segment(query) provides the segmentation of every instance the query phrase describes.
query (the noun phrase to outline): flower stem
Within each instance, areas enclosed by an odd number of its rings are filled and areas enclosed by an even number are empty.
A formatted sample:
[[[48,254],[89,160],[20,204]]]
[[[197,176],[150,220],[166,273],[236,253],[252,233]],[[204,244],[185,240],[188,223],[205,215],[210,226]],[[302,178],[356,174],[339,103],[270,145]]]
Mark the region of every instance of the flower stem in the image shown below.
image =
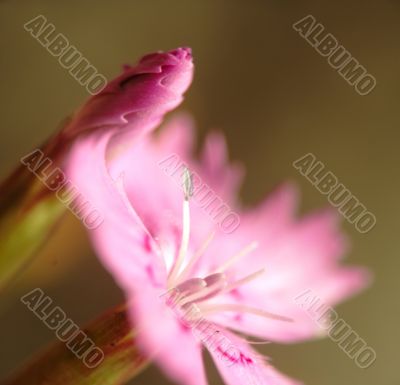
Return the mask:
[[[93,340],[96,346],[104,352],[104,360],[94,368],[90,369],[68,349],[64,343],[58,342],[47,348],[43,353],[36,357],[10,379],[6,381],[5,385],[82,385],[107,385],[122,384],[135,376],[151,362],[139,352],[135,344],[135,332],[130,325],[125,304],[109,311],[83,329],[87,336]]]

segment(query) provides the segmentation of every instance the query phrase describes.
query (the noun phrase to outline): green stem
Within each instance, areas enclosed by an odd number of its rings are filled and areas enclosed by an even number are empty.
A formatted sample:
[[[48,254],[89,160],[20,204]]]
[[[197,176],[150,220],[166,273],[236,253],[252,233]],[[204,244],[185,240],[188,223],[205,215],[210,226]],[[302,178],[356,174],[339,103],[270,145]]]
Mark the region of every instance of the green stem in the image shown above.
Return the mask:
[[[140,372],[149,364],[149,360],[139,352],[135,344],[135,334],[131,326],[127,315],[125,306],[121,306],[108,312],[82,330],[94,341],[95,345],[103,351],[105,356],[102,362],[94,368],[90,369],[68,349],[64,343],[60,342],[55,343],[28,364],[10,380],[5,383],[5,385],[91,385],[107,385],[122,384],[132,378]]]

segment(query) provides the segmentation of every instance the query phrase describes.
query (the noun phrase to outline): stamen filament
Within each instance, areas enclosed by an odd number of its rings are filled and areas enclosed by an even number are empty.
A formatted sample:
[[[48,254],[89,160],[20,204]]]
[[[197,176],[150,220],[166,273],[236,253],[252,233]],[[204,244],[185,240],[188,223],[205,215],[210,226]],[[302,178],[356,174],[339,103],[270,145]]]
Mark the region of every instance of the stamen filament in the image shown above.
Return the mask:
[[[203,254],[205,252],[215,235],[215,231],[212,231],[208,236],[207,238],[200,248],[193,255],[184,269],[179,275],[178,277],[178,281],[179,283],[183,281],[187,276],[190,272],[190,271],[195,264]]]
[[[216,291],[216,290],[223,289],[227,282],[223,281],[218,281],[212,285],[200,290],[197,292],[187,296],[181,301],[180,305],[183,306],[188,303],[197,301]]]
[[[206,315],[215,313],[220,312],[225,312],[227,311],[232,312],[247,313],[256,315],[271,319],[273,319],[288,322],[292,322],[294,321],[290,318],[272,313],[268,312],[264,310],[244,305],[234,304],[219,304],[217,305],[207,305],[199,306],[200,311],[202,312],[202,315]]]
[[[227,286],[221,293],[221,294],[229,292],[240,286],[241,286],[257,278],[263,274],[265,273],[265,269],[263,268],[245,277],[227,285]]]
[[[213,272],[217,273],[221,273],[225,271],[231,266],[236,263],[239,259],[243,257],[250,253],[258,247],[258,243],[257,242],[253,242],[247,246],[239,252],[231,257],[224,263]]]
[[[177,258],[172,268],[168,278],[168,286],[171,286],[175,279],[181,267],[187,252],[189,243],[190,227],[190,212],[189,201],[184,198],[182,210],[183,211],[182,228],[182,235],[181,242]]]

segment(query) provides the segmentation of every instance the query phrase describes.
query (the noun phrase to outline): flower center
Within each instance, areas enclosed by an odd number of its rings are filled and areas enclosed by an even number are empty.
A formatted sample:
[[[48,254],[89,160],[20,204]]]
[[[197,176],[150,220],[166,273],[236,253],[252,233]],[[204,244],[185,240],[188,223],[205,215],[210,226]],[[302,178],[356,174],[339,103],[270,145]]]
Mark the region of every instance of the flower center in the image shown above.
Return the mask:
[[[218,312],[231,312],[248,313],[284,321],[292,321],[289,318],[271,313],[263,310],[240,304],[207,304],[207,301],[219,295],[227,294],[233,290],[254,280],[264,273],[264,269],[259,270],[238,280],[231,282],[228,281],[225,272],[240,259],[249,254],[257,248],[258,242],[253,242],[237,253],[228,259],[212,273],[204,278],[188,278],[195,264],[203,254],[214,237],[215,233],[211,233],[197,252],[196,251],[183,268],[187,253],[189,244],[190,232],[190,211],[189,198],[191,197],[193,190],[191,175],[187,168],[183,175],[183,184],[184,196],[182,212],[183,213],[182,224],[182,233],[181,242],[177,257],[169,273],[167,283],[168,291],[173,294],[168,295],[166,302],[168,306],[184,310],[194,305],[200,310],[202,315],[205,315]]]

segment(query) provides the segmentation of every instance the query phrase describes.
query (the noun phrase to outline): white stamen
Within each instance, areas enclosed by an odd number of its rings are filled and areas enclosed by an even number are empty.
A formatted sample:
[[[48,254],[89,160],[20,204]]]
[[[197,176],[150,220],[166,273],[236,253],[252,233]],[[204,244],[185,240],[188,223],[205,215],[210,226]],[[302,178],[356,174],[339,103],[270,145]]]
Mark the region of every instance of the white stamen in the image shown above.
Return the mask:
[[[176,277],[179,272],[187,252],[188,247],[189,243],[190,229],[190,212],[189,201],[185,199],[183,202],[182,212],[183,210],[182,229],[182,235],[180,247],[176,261],[171,270],[170,274],[168,278],[168,286],[171,287]]]
[[[229,258],[229,259],[214,271],[214,272],[218,272],[220,273],[225,271],[231,266],[236,263],[239,259],[246,255],[250,253],[258,247],[258,243],[257,242],[253,242],[247,246],[238,253]]]
[[[265,273],[265,269],[263,268],[245,277],[234,282],[229,284],[221,293],[221,294],[229,292],[240,286],[241,286],[257,278],[261,275]]]
[[[193,255],[184,269],[181,273],[178,278],[178,282],[182,282],[187,276],[192,268],[198,260],[203,254],[206,250],[215,235],[215,231],[212,231],[208,236],[207,238],[200,248]]]
[[[221,280],[205,288],[200,290],[197,292],[187,296],[187,297],[183,298],[182,303],[181,301],[180,305],[183,306],[188,303],[193,302],[200,300],[208,295],[224,288],[226,284],[226,280]]]
[[[236,304],[220,304],[216,305],[208,305],[198,306],[203,315],[215,313],[219,312],[223,312],[230,311],[228,312],[248,313],[260,316],[267,318],[272,319],[288,322],[292,322],[294,321],[290,318],[272,313],[266,311],[261,309],[255,308],[249,306]]]

